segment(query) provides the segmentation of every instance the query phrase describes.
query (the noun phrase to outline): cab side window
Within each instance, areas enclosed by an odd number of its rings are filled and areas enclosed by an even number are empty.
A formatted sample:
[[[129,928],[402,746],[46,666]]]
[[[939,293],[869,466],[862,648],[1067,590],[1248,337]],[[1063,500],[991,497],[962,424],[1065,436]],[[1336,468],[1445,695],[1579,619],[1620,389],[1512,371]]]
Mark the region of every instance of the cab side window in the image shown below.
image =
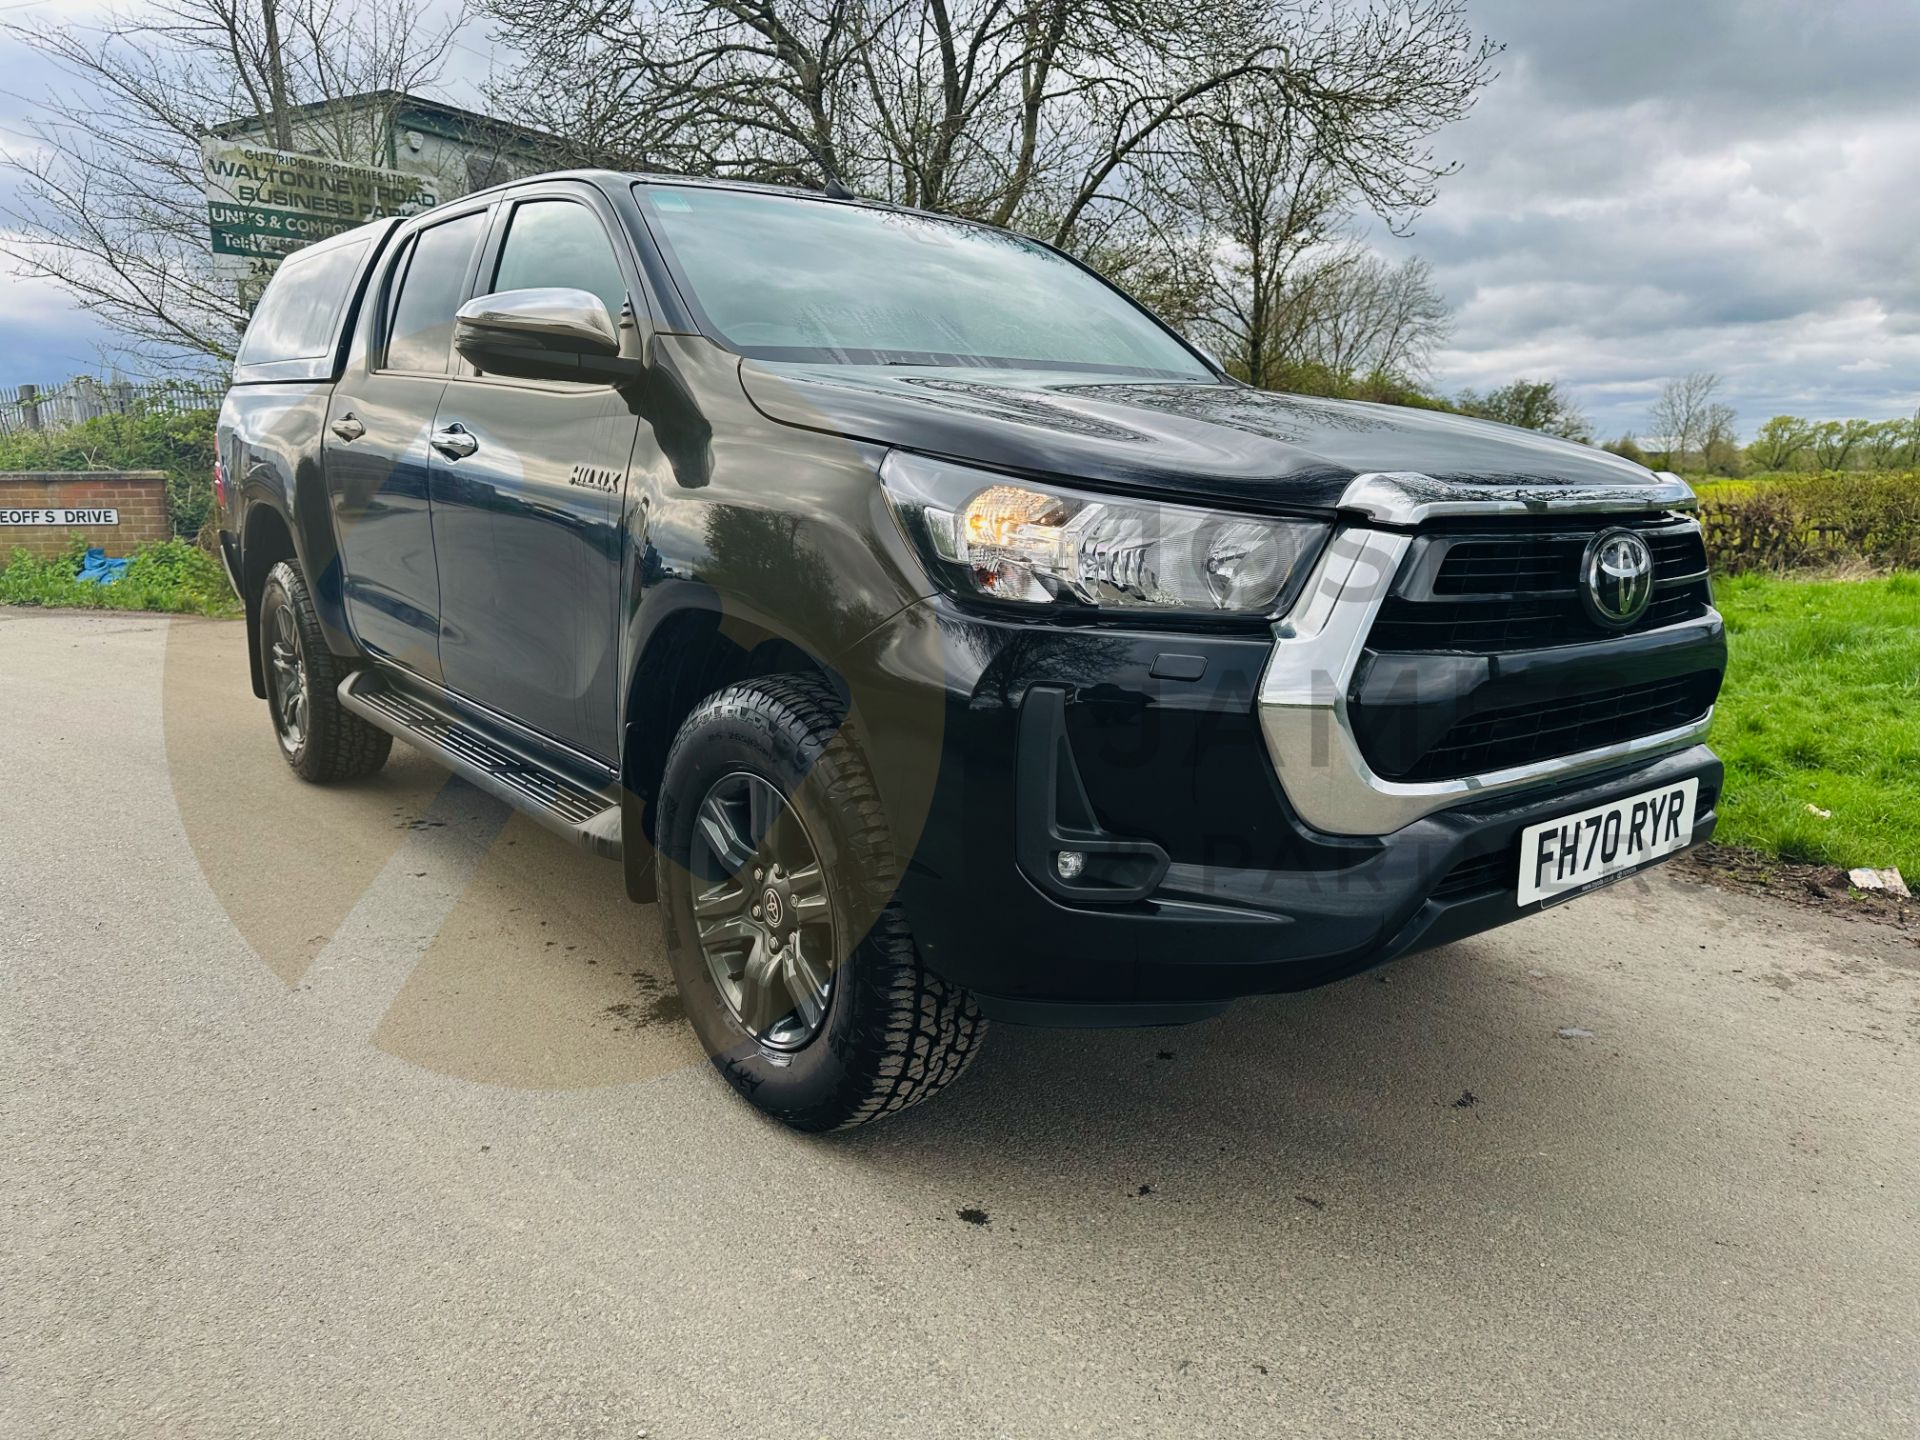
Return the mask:
[[[384,369],[443,375],[448,371],[455,310],[461,301],[469,265],[486,226],[486,212],[478,211],[420,231],[397,266],[395,283],[389,298]]]
[[[609,317],[617,323],[628,295],[626,282],[606,232],[595,213],[584,205],[566,200],[534,200],[521,203],[513,211],[491,288],[493,292],[530,288],[561,287],[581,289],[598,296],[607,307]]]

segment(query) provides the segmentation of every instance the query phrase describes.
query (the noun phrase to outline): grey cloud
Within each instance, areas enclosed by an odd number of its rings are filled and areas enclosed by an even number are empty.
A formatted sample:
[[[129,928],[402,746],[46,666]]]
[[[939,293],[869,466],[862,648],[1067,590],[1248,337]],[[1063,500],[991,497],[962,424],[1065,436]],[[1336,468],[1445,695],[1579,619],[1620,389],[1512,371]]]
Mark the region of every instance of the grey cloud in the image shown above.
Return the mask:
[[[1892,415],[1920,405],[1920,102],[1912,62],[1920,52],[1920,5],[1851,0],[1820,7],[1748,0],[1624,0],[1607,6],[1486,3],[1474,7],[1475,22],[1509,46],[1502,73],[1472,117],[1441,137],[1440,152],[1462,162],[1410,239],[1382,246],[1427,257],[1457,310],[1454,336],[1435,364],[1442,388],[1499,383],[1520,374],[1551,374],[1569,383],[1606,433],[1645,428],[1645,412],[1662,379],[1696,369],[1717,369],[1746,427],[1784,409],[1819,415]]]
[[[1613,0],[1604,4],[1577,0],[1483,0],[1472,7],[1476,23],[1534,63],[1543,81],[1572,106],[1609,106],[1646,98],[1676,99],[1703,115],[1723,106],[1766,114],[1842,113],[1912,102],[1915,57],[1920,54],[1920,7],[1907,0]]]
[[[109,340],[108,332],[90,316],[74,308],[68,296],[46,281],[33,281],[8,273],[11,264],[0,256],[0,388],[11,388],[27,382],[47,386],[80,373],[99,373],[108,368],[102,357]]]

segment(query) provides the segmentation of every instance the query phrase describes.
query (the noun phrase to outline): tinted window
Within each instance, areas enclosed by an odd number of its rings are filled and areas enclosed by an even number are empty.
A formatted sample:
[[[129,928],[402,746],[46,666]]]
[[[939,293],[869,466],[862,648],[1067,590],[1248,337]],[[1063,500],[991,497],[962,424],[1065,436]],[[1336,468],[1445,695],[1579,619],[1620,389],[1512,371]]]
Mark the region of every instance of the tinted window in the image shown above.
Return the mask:
[[[651,186],[640,187],[651,218],[714,331],[735,349],[764,358],[863,364],[1000,365],[1209,379],[1212,375],[1181,343],[1126,298],[1077,266],[1034,242],[983,226],[865,207],[731,190]]]
[[[237,357],[237,364],[247,365],[323,357],[332,349],[336,325],[348,297],[348,290],[370,243],[362,241],[315,252],[298,252],[282,262],[256,307]]]
[[[486,212],[477,212],[421,231],[411,247],[390,312],[385,367],[389,369],[442,374],[447,370],[454,314],[460,302],[469,265],[484,228]]]
[[[585,290],[598,296],[607,307],[610,317],[617,321],[626,297],[626,284],[605,231],[591,209],[569,201],[547,200],[523,203],[514,209],[492,288],[496,291],[546,287],[567,287]]]

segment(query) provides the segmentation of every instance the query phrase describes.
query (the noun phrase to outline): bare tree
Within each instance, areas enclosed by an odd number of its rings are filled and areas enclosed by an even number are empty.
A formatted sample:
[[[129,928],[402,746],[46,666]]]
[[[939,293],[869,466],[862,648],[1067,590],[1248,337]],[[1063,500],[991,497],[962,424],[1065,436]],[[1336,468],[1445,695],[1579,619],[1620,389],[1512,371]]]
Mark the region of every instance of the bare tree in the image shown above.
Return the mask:
[[[1723,403],[1712,403],[1705,407],[1701,420],[1701,465],[1714,473],[1729,474],[1737,472],[1740,466],[1741,454],[1737,436],[1737,413],[1733,406]]]
[[[502,104],[574,142],[583,158],[649,168],[814,184],[835,180],[877,197],[1014,225],[1088,254],[1109,243],[1111,228],[1138,223],[1181,127],[1234,85],[1267,85],[1284,95],[1333,173],[1368,205],[1399,220],[1426,203],[1446,167],[1426,144],[1434,129],[1463,114],[1489,76],[1494,47],[1473,37],[1460,0],[1375,0],[1360,6],[1309,0],[638,0],[482,0],[527,61],[500,92]]]
[[[1311,310],[1298,290],[1303,272],[1324,269],[1324,252],[1352,213],[1352,191],[1333,172],[1306,118],[1284,89],[1256,76],[1220,88],[1179,125],[1175,159],[1161,174],[1157,210],[1192,218],[1188,233],[1203,252],[1196,267],[1199,291],[1193,321],[1230,367],[1258,387],[1277,385],[1287,357],[1298,357]]]
[[[1661,448],[1663,468],[1684,463],[1686,455],[1704,450],[1709,407],[1720,382],[1716,373],[1701,371],[1666,382],[1650,413],[1649,422]]]
[[[1411,384],[1424,379],[1432,352],[1449,331],[1450,313],[1425,260],[1412,256],[1396,265],[1369,251],[1348,249],[1301,275],[1298,283],[1299,303],[1308,316],[1300,334],[1298,359],[1324,366],[1338,377],[1375,376]]]
[[[0,157],[18,178],[12,238],[0,248],[20,273],[53,280],[121,337],[129,353],[149,365],[195,368],[229,358],[248,311],[237,292],[213,272],[200,147],[203,136],[221,124],[252,120],[275,148],[300,150],[350,162],[384,164],[388,118],[381,99],[345,106],[347,97],[389,95],[432,83],[464,16],[429,23],[420,0],[364,0],[349,12],[338,0],[166,0],[136,19],[112,14],[98,30],[48,22],[9,26],[9,32],[42,54],[72,83],[50,95],[32,132],[36,143]]]

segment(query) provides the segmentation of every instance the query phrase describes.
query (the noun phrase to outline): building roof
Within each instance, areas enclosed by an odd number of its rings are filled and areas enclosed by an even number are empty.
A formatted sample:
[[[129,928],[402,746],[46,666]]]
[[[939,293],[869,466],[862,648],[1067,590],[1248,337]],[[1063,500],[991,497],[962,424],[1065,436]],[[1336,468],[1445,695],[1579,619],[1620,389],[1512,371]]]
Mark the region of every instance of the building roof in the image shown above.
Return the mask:
[[[473,140],[495,145],[521,146],[530,149],[550,146],[556,138],[550,133],[409,92],[390,90],[376,90],[324,101],[309,102],[289,108],[289,117],[295,120],[339,108],[390,109],[397,124],[460,140]],[[238,136],[262,129],[263,117],[249,114],[211,127],[210,133],[217,136]]]

